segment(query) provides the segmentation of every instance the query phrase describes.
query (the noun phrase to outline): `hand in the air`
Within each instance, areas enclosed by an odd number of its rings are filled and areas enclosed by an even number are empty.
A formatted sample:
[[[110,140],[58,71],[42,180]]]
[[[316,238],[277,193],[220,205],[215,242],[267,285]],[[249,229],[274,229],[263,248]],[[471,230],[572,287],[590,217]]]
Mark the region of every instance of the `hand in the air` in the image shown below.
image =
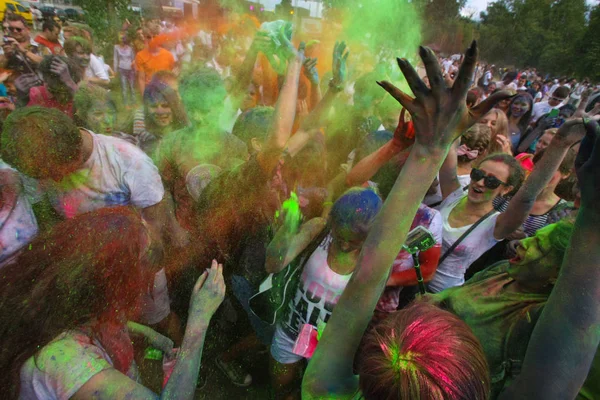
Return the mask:
[[[468,110],[466,106],[466,94],[472,83],[472,79],[477,57],[477,46],[475,40],[468,50],[452,87],[448,87],[443,78],[440,66],[436,56],[429,48],[420,47],[420,55],[424,64],[430,84],[431,89],[428,88],[408,61],[404,59],[398,59],[398,64],[416,98],[411,97],[387,81],[377,83],[392,95],[411,115],[416,133],[416,141],[420,146],[430,149],[447,149],[452,142],[484,115],[498,102],[511,96],[510,92],[502,91],[494,94],[478,105]]]
[[[316,67],[317,63],[317,58],[306,58],[303,65],[304,66],[303,70],[304,74],[309,81],[313,85],[318,85],[320,81],[318,71]]]
[[[581,199],[581,207],[599,210],[600,204],[600,191],[597,189],[600,188],[600,127],[597,121],[584,118],[583,123],[586,132],[581,144],[575,163],[575,167],[579,184]]]
[[[347,61],[349,54],[345,42],[336,42],[333,52],[332,72],[333,76],[332,81],[335,86],[342,86],[346,82],[347,76]]]
[[[223,276],[222,265],[213,260],[210,268],[204,271],[197,281],[194,287],[190,303],[189,316],[189,320],[196,322],[207,323],[219,307],[223,300],[225,295],[225,285]]]

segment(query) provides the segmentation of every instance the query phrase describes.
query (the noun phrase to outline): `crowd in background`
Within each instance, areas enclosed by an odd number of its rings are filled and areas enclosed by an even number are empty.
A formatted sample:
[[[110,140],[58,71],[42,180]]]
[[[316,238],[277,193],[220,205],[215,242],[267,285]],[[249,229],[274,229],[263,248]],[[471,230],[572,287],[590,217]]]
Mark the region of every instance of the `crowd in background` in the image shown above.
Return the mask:
[[[343,42],[298,42],[291,22],[271,21],[237,35],[154,20],[135,25],[125,21],[109,59],[98,54],[93,31],[85,25],[44,19],[35,35],[22,16],[7,14],[2,24],[4,36],[0,64],[0,338],[2,342],[0,390],[7,398],[37,399],[138,398],[192,398],[203,390],[203,364],[212,363],[234,386],[251,388],[256,371],[244,364],[243,357],[269,357],[269,399],[300,399],[592,399],[600,397],[598,357],[600,310],[600,189],[600,88],[595,81],[543,76],[534,68],[507,71],[478,61],[476,42],[462,55],[444,57],[423,46],[407,58],[389,59],[371,49],[357,50]]]

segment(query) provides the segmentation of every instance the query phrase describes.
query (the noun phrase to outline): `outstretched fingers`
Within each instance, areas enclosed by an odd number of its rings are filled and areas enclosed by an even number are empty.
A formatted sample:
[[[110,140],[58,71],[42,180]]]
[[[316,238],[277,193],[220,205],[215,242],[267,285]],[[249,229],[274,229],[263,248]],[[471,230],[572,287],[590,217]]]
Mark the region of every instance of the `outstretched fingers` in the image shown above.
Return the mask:
[[[477,59],[478,51],[475,39],[465,53],[465,57],[461,65],[452,89],[454,99],[459,100],[464,99],[468,91],[471,86]]]
[[[434,94],[435,98],[439,100],[441,97],[441,93],[443,93],[447,88],[439,63],[435,55],[432,50],[427,47],[421,46],[419,48],[419,53],[425,67],[429,81],[432,93]]]
[[[416,112],[416,108],[414,104],[414,99],[399,89],[388,81],[382,81],[376,83],[380,86],[385,90],[393,97],[412,115]]]
[[[397,58],[397,63],[403,74],[409,86],[413,93],[417,98],[421,97],[429,92],[429,90],[423,81],[418,75],[416,71],[409,62],[405,59]]]

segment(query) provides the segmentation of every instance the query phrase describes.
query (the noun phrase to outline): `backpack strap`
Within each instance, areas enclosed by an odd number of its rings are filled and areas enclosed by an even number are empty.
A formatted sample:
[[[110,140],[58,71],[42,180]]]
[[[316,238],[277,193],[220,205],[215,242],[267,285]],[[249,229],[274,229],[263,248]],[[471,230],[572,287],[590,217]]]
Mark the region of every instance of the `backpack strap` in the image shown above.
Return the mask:
[[[493,209],[490,211],[469,227],[469,229],[460,236],[451,246],[441,257],[438,263],[438,266],[442,264],[445,259],[451,254],[460,243],[484,221],[493,214],[497,212]]]

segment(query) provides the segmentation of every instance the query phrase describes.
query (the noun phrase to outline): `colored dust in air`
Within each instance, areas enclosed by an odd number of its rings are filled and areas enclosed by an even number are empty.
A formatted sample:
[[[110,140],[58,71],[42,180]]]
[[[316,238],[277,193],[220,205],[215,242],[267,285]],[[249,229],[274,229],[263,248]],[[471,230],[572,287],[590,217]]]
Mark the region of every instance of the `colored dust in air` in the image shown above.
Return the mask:
[[[302,215],[300,209],[300,205],[298,197],[296,193],[292,192],[289,199],[285,200],[282,205],[282,210],[284,214],[285,222],[285,226],[290,227],[290,232],[296,232],[298,229],[301,221]]]

